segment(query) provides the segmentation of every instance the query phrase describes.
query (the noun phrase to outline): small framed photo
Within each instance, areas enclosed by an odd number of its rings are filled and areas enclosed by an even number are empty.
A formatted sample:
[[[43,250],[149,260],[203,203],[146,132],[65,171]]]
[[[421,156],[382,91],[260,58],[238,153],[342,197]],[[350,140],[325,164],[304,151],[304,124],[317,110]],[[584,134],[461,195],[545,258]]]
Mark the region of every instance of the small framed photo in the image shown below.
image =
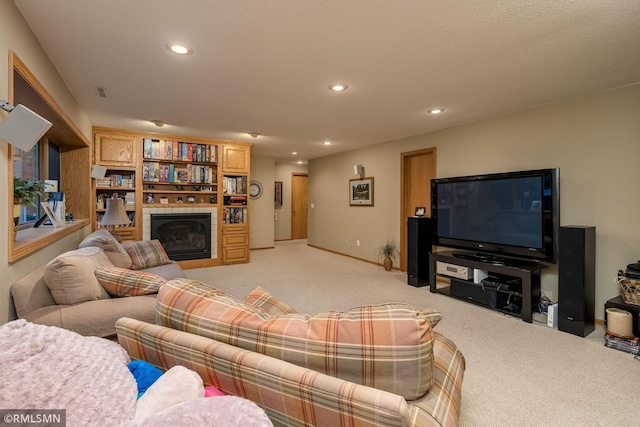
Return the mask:
[[[374,186],[373,188],[374,180],[372,176],[368,178],[358,179],[350,179],[349,198],[350,206],[374,206]]]
[[[415,210],[415,216],[420,217],[425,216],[426,210],[426,208],[424,207],[416,207]]]

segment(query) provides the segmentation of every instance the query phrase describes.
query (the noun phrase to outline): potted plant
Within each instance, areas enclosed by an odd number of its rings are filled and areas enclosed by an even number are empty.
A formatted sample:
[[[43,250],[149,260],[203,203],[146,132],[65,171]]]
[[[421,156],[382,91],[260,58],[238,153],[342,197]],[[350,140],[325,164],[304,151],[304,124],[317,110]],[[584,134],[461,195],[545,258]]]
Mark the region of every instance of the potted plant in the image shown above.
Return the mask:
[[[36,206],[35,200],[40,196],[45,184],[41,181],[31,178],[25,179],[17,177],[14,177],[13,202],[14,235],[14,240],[15,238],[16,228],[19,221],[21,209],[26,206]]]
[[[379,249],[379,253],[382,258],[383,256],[383,265],[386,271],[391,271],[393,264],[393,260],[398,253],[398,249],[395,243],[391,241],[387,241],[386,243],[382,245]]]

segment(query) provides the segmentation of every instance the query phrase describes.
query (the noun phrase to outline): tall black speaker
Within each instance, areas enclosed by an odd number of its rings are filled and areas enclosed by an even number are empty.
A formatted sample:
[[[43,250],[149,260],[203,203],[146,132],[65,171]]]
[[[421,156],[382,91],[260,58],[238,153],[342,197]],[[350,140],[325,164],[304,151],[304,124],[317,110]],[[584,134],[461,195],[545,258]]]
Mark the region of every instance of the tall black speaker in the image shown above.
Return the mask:
[[[428,285],[429,279],[429,254],[432,250],[432,225],[433,221],[427,217],[408,217],[407,224],[407,276],[408,284],[418,287]]]
[[[560,227],[559,234],[558,279],[558,329],[565,332],[584,337],[594,331],[595,303],[595,227],[572,226]]]

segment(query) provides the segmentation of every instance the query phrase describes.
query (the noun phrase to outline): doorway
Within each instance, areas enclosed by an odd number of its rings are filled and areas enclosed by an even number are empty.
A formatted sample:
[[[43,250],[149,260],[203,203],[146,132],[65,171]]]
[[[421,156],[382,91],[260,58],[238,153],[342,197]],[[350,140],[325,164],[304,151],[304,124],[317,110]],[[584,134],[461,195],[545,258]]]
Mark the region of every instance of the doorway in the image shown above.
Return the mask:
[[[298,239],[307,239],[308,217],[308,174],[304,173],[299,173],[293,172],[291,178],[292,187],[291,218],[291,237],[293,240]]]
[[[415,211],[416,207],[424,207],[426,216],[431,217],[431,197],[430,180],[436,177],[436,148],[422,149],[401,154],[401,214],[400,271],[407,271],[407,218],[415,215]]]

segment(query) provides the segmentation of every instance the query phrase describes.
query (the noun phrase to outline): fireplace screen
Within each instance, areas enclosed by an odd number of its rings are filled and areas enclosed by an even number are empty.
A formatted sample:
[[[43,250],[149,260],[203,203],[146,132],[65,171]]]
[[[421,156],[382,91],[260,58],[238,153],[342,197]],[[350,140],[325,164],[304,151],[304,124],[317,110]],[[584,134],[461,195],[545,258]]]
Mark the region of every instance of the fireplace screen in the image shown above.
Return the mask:
[[[151,214],[151,231],[150,235],[151,239],[158,239],[161,243],[170,259],[176,261],[185,260],[204,259],[211,258],[211,214]]]

